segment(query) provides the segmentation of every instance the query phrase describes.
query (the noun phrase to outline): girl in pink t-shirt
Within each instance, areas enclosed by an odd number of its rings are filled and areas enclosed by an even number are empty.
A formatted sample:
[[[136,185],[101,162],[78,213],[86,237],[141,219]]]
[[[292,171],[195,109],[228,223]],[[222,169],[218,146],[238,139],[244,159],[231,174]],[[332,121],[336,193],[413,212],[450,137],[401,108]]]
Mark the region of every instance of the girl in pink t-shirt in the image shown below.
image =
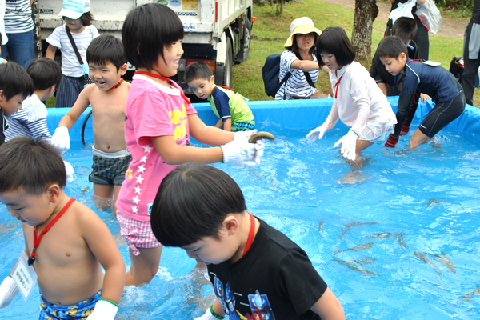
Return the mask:
[[[307,135],[307,139],[312,140],[321,139],[326,132],[334,127],[340,117],[344,124],[352,128],[333,146],[341,145],[340,152],[355,170],[363,167],[365,161],[358,155],[361,151],[372,145],[375,141],[384,140],[392,130],[397,118],[392,110],[390,105],[385,96],[370,76],[369,72],[358,62],[354,62],[355,52],[344,30],[339,27],[329,27],[320,35],[316,45],[317,58],[330,69],[330,79],[333,95],[335,99],[330,113],[325,122]]]
[[[150,209],[163,178],[181,162],[231,162],[241,166],[258,166],[263,149],[263,143],[248,143],[248,139],[255,131],[233,133],[207,126],[201,121],[193,107],[185,96],[180,86],[167,78],[177,74],[179,60],[183,54],[182,41],[184,34],[182,23],[176,14],[168,7],[155,3],[150,3],[136,8],[129,12],[124,23],[122,33],[124,46],[128,61],[138,69],[133,78],[126,104],[125,134],[127,146],[132,156],[116,205],[119,224],[130,249],[131,266],[126,276],[126,285],[140,285],[149,282],[157,272],[162,250],[162,246],[153,235],[150,225]],[[190,146],[190,136],[203,143],[222,147],[202,148]]]

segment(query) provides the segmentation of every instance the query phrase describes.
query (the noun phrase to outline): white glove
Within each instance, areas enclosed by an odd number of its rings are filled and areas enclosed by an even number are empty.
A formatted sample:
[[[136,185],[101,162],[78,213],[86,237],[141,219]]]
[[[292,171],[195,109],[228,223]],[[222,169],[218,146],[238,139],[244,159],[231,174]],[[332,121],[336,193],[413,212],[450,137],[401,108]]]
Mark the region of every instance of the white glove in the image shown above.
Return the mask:
[[[234,140],[244,140],[248,141],[250,137],[258,132],[258,130],[254,129],[256,130],[239,131],[234,133]]]
[[[56,128],[54,133],[51,139],[51,144],[61,153],[62,153],[70,149],[70,140],[69,133],[67,127],[63,126],[61,126]]]
[[[218,318],[213,315],[212,314],[210,310],[210,307],[202,317],[196,318],[193,320],[218,320]],[[222,318],[223,319],[226,317]]]
[[[262,150],[256,152],[256,148],[257,143],[250,143],[246,140],[242,139],[238,139],[232,141],[221,147],[223,155],[223,163],[231,162],[238,166],[257,166],[260,162],[260,158],[264,151]]]
[[[103,300],[99,300],[95,305],[95,307],[92,313],[85,319],[90,320],[113,320],[118,311],[118,306],[116,306],[112,303],[108,301]]]
[[[352,130],[349,131],[349,132],[335,143],[334,146],[335,147],[339,146],[340,144],[342,145],[341,150],[342,155],[346,158],[350,160],[354,161],[356,157],[356,142],[358,137],[356,133]]]
[[[72,182],[74,179],[74,169],[72,165],[68,162],[63,160],[66,171],[66,175],[67,179],[68,182]]]
[[[0,308],[2,308],[8,306],[14,298],[19,292],[19,289],[13,278],[9,275],[8,277],[4,279],[0,287]]]
[[[315,141],[317,138],[320,139],[321,139],[327,130],[326,126],[324,125],[322,125],[310,131],[310,133],[306,135],[306,138],[311,141]]]

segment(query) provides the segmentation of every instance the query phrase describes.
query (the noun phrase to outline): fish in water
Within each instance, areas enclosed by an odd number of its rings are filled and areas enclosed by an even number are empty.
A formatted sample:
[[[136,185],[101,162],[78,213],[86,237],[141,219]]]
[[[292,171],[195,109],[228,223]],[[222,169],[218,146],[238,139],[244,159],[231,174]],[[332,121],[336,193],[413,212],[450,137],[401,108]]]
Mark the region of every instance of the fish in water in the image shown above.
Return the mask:
[[[334,254],[337,254],[348,251],[356,251],[365,250],[370,248],[374,246],[374,243],[372,242],[367,242],[367,243],[350,248],[343,250],[336,250],[335,249]]]
[[[343,265],[349,268],[362,274],[375,276],[379,276],[379,274],[377,274],[368,270],[359,268],[351,262],[354,262],[352,261],[346,261],[339,259],[335,257],[334,260]]]
[[[340,238],[344,235],[349,231],[351,227],[355,226],[370,225],[374,225],[379,223],[377,222],[351,222],[353,223],[349,223],[345,226],[345,230],[342,231],[339,237]]]
[[[432,207],[435,206],[442,204],[443,203],[439,200],[442,198],[431,198],[426,204],[426,206]]]
[[[84,196],[86,193],[86,191],[90,190],[91,187],[88,186],[88,187],[83,188],[81,191],[81,192]]]
[[[469,298],[473,296],[474,295],[479,295],[480,293],[480,285],[477,285],[475,289],[471,292],[464,295],[460,296],[460,298]]]
[[[397,240],[401,246],[406,247],[406,243],[404,241],[404,233],[402,232],[403,233],[398,233],[394,234],[394,236]]]
[[[455,266],[454,265],[451,261],[448,255],[447,255],[442,251],[441,250],[441,255],[436,254],[432,254],[433,258],[448,268],[452,273],[456,274]]]
[[[323,228],[323,221],[322,221],[318,223],[318,232],[320,235]]]
[[[414,255],[421,260],[426,263],[434,267],[434,268],[437,273],[437,274],[441,275],[442,273],[437,266],[428,259],[425,255],[425,253],[420,253],[414,252]]]
[[[367,238],[387,238],[391,236],[391,233],[376,233],[378,234],[374,234],[366,237]]]

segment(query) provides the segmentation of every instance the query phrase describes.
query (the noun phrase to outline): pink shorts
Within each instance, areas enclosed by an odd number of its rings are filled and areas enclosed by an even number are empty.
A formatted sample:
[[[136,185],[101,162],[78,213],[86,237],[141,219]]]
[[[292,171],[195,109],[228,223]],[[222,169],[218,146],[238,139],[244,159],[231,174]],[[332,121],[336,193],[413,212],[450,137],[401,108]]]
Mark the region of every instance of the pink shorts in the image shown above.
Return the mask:
[[[128,248],[131,250],[134,255],[139,255],[140,251],[136,248],[153,248],[161,246],[161,243],[157,241],[151,229],[150,221],[141,221],[135,220],[122,214],[117,210],[117,217],[119,224],[121,228],[121,234],[125,239],[128,244]]]

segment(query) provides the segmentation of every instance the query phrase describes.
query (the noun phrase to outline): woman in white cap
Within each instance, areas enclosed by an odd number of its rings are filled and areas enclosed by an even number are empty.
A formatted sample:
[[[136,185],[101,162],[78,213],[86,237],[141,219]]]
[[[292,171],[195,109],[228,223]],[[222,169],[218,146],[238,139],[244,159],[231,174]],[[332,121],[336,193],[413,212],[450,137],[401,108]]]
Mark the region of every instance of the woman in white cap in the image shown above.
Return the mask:
[[[287,78],[278,91],[275,96],[276,100],[302,99],[309,98],[325,98],[328,96],[320,93],[315,86],[315,82],[317,82],[319,73],[319,66],[314,51],[316,41],[321,34],[321,30],[315,28],[312,20],[307,17],[295,19],[290,26],[290,35],[287,39],[284,46],[286,50],[282,53],[280,65],[279,78],[280,83]],[[328,72],[327,67],[325,71]]]

